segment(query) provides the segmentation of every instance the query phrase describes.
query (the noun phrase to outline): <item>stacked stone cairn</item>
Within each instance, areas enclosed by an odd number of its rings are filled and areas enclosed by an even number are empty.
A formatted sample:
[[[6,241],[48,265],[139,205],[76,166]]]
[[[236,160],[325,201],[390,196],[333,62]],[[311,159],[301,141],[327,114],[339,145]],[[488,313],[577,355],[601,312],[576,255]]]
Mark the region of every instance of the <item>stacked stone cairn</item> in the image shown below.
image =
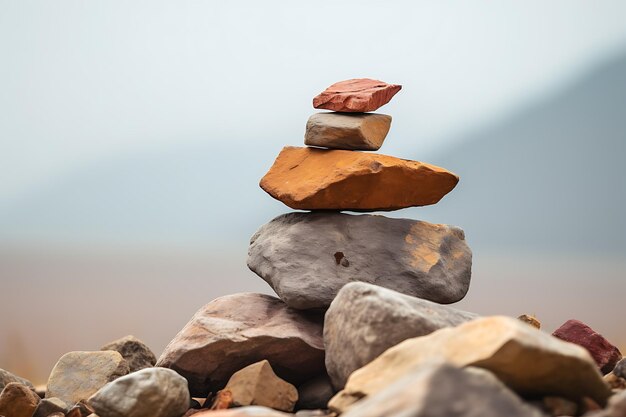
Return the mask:
[[[366,214],[346,214],[341,211],[363,212],[384,211],[434,204],[455,187],[459,177],[440,167],[373,153],[380,148],[390,128],[391,116],[370,113],[388,102],[402,87],[366,78],[335,83],[313,100],[314,107],[334,111],[312,115],[306,126],[305,147],[285,147],[261,182],[262,189],[295,210],[308,210],[281,215],[260,228],[251,240],[247,265],[273,288],[280,298],[258,293],[240,293],[217,298],[200,309],[157,358],[144,343],[131,336],[107,344],[98,351],[69,352],[61,357],[51,373],[46,387],[35,388],[30,382],[0,369],[0,416],[7,417],[286,417],[295,415],[301,417],[522,417],[559,416],[626,417],[626,361],[614,345],[581,321],[569,320],[551,335],[543,332],[537,318],[527,315],[516,318],[501,316],[482,317],[444,305],[464,298],[470,283],[471,253],[458,227]]]

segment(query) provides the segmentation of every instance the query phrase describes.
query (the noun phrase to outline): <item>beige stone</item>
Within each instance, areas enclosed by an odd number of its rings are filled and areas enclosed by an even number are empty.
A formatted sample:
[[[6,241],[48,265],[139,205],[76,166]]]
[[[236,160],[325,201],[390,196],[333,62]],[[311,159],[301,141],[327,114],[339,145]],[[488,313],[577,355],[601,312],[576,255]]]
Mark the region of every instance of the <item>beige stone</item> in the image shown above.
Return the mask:
[[[121,376],[128,374],[129,370],[128,364],[117,351],[77,351],[68,353],[62,356],[54,367],[49,377],[46,394],[46,398],[56,397],[68,404],[74,404],[82,400],[86,400],[106,384]]]
[[[329,403],[331,409],[342,412],[348,409],[353,403],[366,396],[376,393],[405,375],[416,366],[432,361],[445,361],[457,366],[477,366],[491,371],[503,382],[521,395],[536,396],[555,395],[577,400],[587,395],[603,405],[611,392],[598,370],[594,361],[586,350],[573,344],[563,342],[514,318],[496,316],[477,319],[453,328],[444,328],[425,336],[409,339],[389,349],[372,362],[351,374],[343,391],[337,394]]]
[[[379,149],[382,145],[391,125],[391,116],[380,114],[318,113],[311,116],[306,124],[305,145],[336,149],[374,151]]]
[[[254,405],[263,406],[282,411],[292,411],[298,399],[298,393],[295,387],[277,376],[274,372],[270,364],[266,359],[248,366],[235,373],[228,382],[224,390],[231,392],[234,405],[239,406],[245,406]]]

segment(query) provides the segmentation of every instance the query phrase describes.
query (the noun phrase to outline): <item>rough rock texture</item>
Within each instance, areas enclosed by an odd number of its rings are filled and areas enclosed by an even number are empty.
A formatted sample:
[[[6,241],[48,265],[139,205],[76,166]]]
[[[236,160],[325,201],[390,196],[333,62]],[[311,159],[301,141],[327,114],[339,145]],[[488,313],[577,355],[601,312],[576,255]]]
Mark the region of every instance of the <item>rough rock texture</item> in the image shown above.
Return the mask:
[[[453,226],[441,225],[406,219],[394,219],[376,215],[352,215],[330,212],[315,212],[311,213],[290,213],[279,216],[260,228],[252,238],[248,253],[248,267],[271,285],[281,299],[291,307],[299,309],[326,309],[344,284],[354,281],[367,282],[440,303],[451,303],[461,300],[468,290],[471,276],[471,252],[464,239],[463,230]]]
[[[48,381],[46,398],[56,397],[68,404],[74,404],[88,398],[106,384],[121,376],[128,374],[129,370],[128,364],[118,352],[112,351],[79,351],[68,353],[62,356],[52,370]]]
[[[622,355],[617,347],[612,344],[601,335],[585,324],[577,320],[569,320],[560,327],[554,331],[553,336],[565,341],[579,345],[587,349],[596,362],[598,366],[604,374],[610,373],[622,357]]]
[[[457,366],[477,366],[493,372],[502,382],[524,396],[539,396],[554,395],[576,400],[586,396],[604,405],[610,393],[610,389],[603,380],[593,360],[585,349],[570,343],[566,343],[513,318],[497,316],[477,319],[453,328],[444,328],[425,336],[409,339],[389,349],[369,364],[353,373],[348,380],[345,388],[330,401],[332,409],[344,410],[360,398],[373,394],[409,373],[412,368],[430,361],[445,361]]]
[[[401,85],[388,84],[378,80],[363,78],[361,79],[352,79],[339,82],[333,84],[313,99],[313,104],[314,108],[332,110],[340,112],[365,112],[374,111],[388,103],[395,94],[402,88]]]
[[[225,410],[208,410],[193,414],[196,417],[290,417],[294,414],[289,414],[261,406],[246,406],[248,407],[243,407]]]
[[[101,350],[110,350],[119,352],[129,365],[130,372],[134,372],[146,368],[154,366],[156,362],[156,358],[153,352],[143,342],[131,335],[127,336],[112,342],[102,347]]]
[[[260,182],[260,187],[274,198],[294,209],[314,210],[390,211],[415,206],[423,206],[437,203],[456,186],[459,180],[458,176],[440,167],[415,161],[411,161],[385,155],[341,150],[293,147],[285,147],[280,153],[273,165]]]
[[[28,387],[32,390],[36,390],[31,382],[12,373],[3,369],[0,369],[0,391],[2,391],[6,385],[10,383],[15,382],[19,383]]]
[[[409,338],[426,335],[441,328],[455,326],[476,318],[477,315],[402,294],[382,287],[355,281],[344,286],[333,301],[325,316],[324,339],[326,354],[325,361],[327,370],[336,390],[343,388],[350,374],[373,360],[389,348]]]
[[[324,355],[322,333],[322,317],[317,314],[309,314],[290,309],[280,299],[263,294],[243,293],[221,297],[201,308],[165,349],[156,365],[174,369],[187,379],[193,397],[203,397],[222,388],[233,373],[250,364],[267,358],[277,375],[291,383],[297,384],[324,372]]]
[[[276,376],[268,360],[264,360],[248,366],[236,372],[229,380],[223,391],[230,391],[234,406],[240,406],[259,405],[282,411],[292,411],[298,399],[298,392],[294,386]]]
[[[329,377],[327,375],[323,375],[299,385],[298,390],[299,398],[296,407],[298,409],[307,409],[311,410],[316,409],[326,409],[329,401],[335,393]]]
[[[64,415],[69,408],[68,404],[67,404],[58,398],[53,397],[51,398],[46,398],[41,400],[38,405],[33,417],[47,417],[51,414],[60,412]]]
[[[159,368],[147,368],[117,379],[103,387],[87,401],[99,417],[181,417],[188,409],[191,402],[186,380],[175,372],[169,369]]]
[[[429,417],[433,416],[468,417],[542,417],[541,413],[526,404],[490,373],[481,369],[462,370],[446,364],[429,364],[412,370],[407,375],[375,394],[357,403],[346,413],[341,416],[348,417]]]
[[[305,139],[305,145],[323,147],[335,149],[354,150],[375,151],[381,147],[391,125],[391,116],[379,114],[322,113],[318,113],[311,116],[306,124]]]
[[[17,382],[9,382],[4,388],[0,394],[0,415],[7,417],[31,417],[35,411],[40,400],[39,398],[30,387]]]

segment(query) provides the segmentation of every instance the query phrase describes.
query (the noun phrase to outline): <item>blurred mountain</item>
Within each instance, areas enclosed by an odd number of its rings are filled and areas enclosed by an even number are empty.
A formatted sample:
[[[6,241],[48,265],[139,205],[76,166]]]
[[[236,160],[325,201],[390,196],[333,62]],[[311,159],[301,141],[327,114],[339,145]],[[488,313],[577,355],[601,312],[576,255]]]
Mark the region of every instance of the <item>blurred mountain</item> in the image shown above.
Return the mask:
[[[418,159],[444,166],[462,176],[459,186],[436,206],[406,210],[389,214],[393,216],[418,218],[462,226],[472,247],[507,250],[520,250],[626,254],[626,223],[622,214],[626,205],[626,189],[623,162],[626,155],[626,54],[595,69],[556,95],[534,104],[489,128],[470,134],[449,150],[438,155],[412,155]],[[261,137],[243,147],[223,141],[221,146],[195,145],[103,161],[36,190],[16,204],[0,211],[0,241],[128,242],[244,244],[258,226],[288,209],[265,195],[257,184],[279,150],[265,148]]]

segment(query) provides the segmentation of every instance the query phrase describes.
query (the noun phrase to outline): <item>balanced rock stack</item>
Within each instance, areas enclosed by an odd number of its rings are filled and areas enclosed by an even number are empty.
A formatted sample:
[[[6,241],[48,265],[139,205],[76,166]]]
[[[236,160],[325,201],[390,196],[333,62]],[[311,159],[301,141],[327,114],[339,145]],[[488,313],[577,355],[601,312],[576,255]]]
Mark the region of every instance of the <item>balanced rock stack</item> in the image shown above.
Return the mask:
[[[341,288],[351,281],[367,282],[440,303],[453,303],[463,298],[469,287],[471,271],[471,252],[464,239],[464,231],[455,227],[405,219],[393,219],[382,216],[341,214],[340,211],[374,212],[435,204],[456,186],[459,177],[445,169],[424,163],[363,151],[374,151],[380,148],[390,128],[391,116],[371,112],[388,102],[402,87],[366,78],[337,82],[313,99],[314,107],[336,111],[313,114],[306,124],[305,143],[308,147],[285,147],[260,183],[262,189],[291,208],[311,211],[290,213],[277,217],[263,227],[252,237],[247,265],[269,284],[287,305],[296,309],[327,309]]]
[[[434,204],[455,187],[459,177],[440,167],[367,152],[380,148],[390,128],[391,116],[370,113],[389,101],[401,86],[365,79],[336,83],[314,99],[314,107],[335,111],[312,115],[307,124],[304,148],[285,147],[261,182],[261,188],[292,208],[310,211],[284,214],[263,225],[250,241],[248,264],[281,298],[249,292],[219,297],[201,308],[172,340],[158,359],[144,343],[130,336],[105,345],[100,351],[69,352],[61,357],[53,369],[45,389],[35,389],[30,382],[0,369],[0,417],[328,417],[530,417],[553,416],[626,417],[626,362],[618,348],[581,321],[569,320],[552,334],[544,333],[536,317],[483,317],[444,305],[462,299],[469,288],[472,256],[460,228],[368,214],[345,214],[340,211],[368,212]]]

